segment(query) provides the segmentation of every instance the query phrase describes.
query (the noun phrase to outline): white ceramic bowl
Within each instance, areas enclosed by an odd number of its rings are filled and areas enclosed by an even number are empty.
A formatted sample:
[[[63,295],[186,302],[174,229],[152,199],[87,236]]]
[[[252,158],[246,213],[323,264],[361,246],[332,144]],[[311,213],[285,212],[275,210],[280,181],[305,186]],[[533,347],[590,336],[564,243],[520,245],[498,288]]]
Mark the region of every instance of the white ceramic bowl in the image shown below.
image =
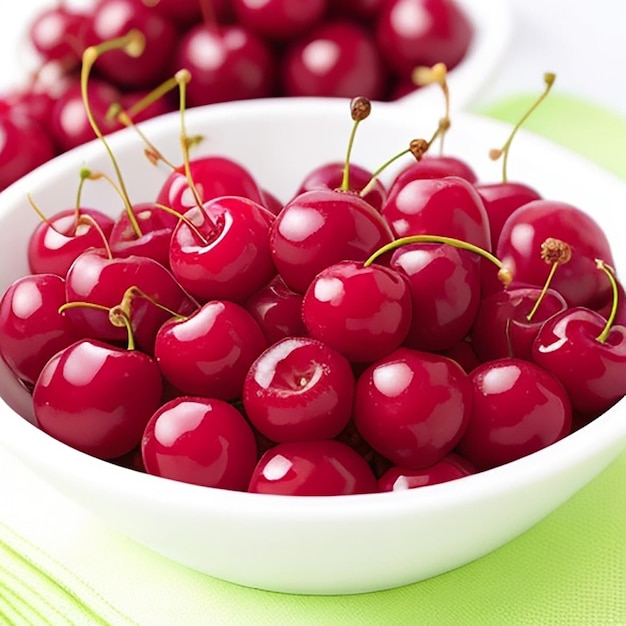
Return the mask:
[[[626,447],[626,405],[623,401],[589,425],[548,448],[507,465],[448,483],[402,492],[341,497],[283,497],[223,491],[170,481],[132,471],[92,458],[55,441],[19,415],[31,416],[29,397],[0,366],[0,442],[49,483],[119,531],[175,561],[220,578],[245,585],[286,592],[340,594],[390,588],[430,577],[474,560],[506,543],[549,514],[601,471]],[[299,180],[314,166],[343,157],[351,123],[346,100],[281,100],[232,103],[191,110],[187,116],[188,133],[206,135],[202,150],[227,155],[246,164],[263,185],[285,200],[292,194]],[[546,197],[568,201],[594,214],[613,244],[617,268],[626,268],[626,250],[620,240],[626,196],[626,186],[591,164],[523,131],[517,136],[509,164],[509,176],[535,186]],[[25,251],[27,238],[38,219],[25,200],[29,192],[47,214],[73,205],[79,170],[83,162],[95,170],[112,170],[101,144],[91,143],[56,159],[23,178],[0,195],[0,290],[27,271]],[[404,147],[412,136],[429,136],[441,112],[437,109],[407,107],[396,104],[374,104],[371,116],[359,129],[352,161],[373,168]],[[497,180],[501,166],[488,160],[488,148],[501,145],[510,130],[506,125],[457,113],[446,144],[448,153],[467,159],[484,180]],[[152,198],[166,172],[147,164],[142,155],[142,143],[131,129],[109,138],[134,201]],[[180,160],[178,114],[145,123],[144,131],[172,160]],[[85,204],[119,211],[119,201],[106,185],[86,186]]]

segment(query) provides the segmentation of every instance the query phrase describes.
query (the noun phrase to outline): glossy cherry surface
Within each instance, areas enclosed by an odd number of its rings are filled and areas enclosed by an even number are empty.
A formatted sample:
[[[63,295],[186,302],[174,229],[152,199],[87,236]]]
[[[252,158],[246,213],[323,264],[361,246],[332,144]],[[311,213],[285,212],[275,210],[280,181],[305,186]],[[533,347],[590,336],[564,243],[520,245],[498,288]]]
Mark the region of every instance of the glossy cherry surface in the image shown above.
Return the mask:
[[[302,317],[310,336],[326,343],[354,362],[372,362],[395,350],[406,338],[412,319],[411,297],[407,282],[400,273],[385,266],[374,264],[367,266],[360,262],[345,261],[327,267],[316,276],[305,293],[302,308]]]
[[[565,389],[556,376],[535,364],[522,359],[504,358],[482,364],[471,373],[473,396],[471,415],[468,426],[459,445],[458,451],[480,470],[502,465],[542,449],[570,433],[572,421],[571,403]]]
[[[246,414],[252,423],[264,436],[275,442],[327,439],[335,437],[346,427],[351,415],[355,381],[349,361],[341,354],[319,340],[303,337],[290,337],[277,342],[261,354],[251,366],[245,379],[242,398]]]
[[[252,430],[241,413],[230,404],[221,400],[202,397],[184,396],[172,400],[159,407],[146,426],[141,443],[142,460],[148,473],[170,479],[215,488],[246,491],[257,457],[256,443]]]
[[[51,358],[44,367],[35,385],[33,393],[33,405],[38,426],[48,434],[64,443],[90,455],[105,459],[120,457],[138,446],[148,420],[160,404],[162,387],[160,370],[153,359],[140,351],[117,348],[101,342],[86,339],[77,341]]]
[[[215,300],[206,303],[191,315],[182,319],[173,318],[165,322],[158,331],[155,343],[155,356],[165,378],[184,394],[197,395],[227,400],[233,400],[241,396],[244,380],[251,365],[267,346],[266,339],[254,319],[243,307],[232,302]]]
[[[426,468],[438,462],[454,449],[468,426],[472,404],[472,388],[469,377],[457,363],[450,359],[431,353],[403,348],[399,348],[371,365],[358,377],[355,396],[354,417],[356,426],[363,437],[373,448],[394,464],[410,469]]]
[[[474,185],[478,180],[476,172],[466,161],[454,156],[446,155],[432,155],[429,152],[418,161],[413,162],[409,165],[402,168],[392,181],[390,189],[398,190],[411,181],[418,179],[441,178],[448,176],[454,176],[465,179]]]
[[[287,442],[278,444],[263,454],[254,470],[249,487],[249,492],[281,495],[302,496],[330,496],[377,492],[376,479],[368,464],[359,454],[346,444],[335,440],[319,440],[317,441]]]

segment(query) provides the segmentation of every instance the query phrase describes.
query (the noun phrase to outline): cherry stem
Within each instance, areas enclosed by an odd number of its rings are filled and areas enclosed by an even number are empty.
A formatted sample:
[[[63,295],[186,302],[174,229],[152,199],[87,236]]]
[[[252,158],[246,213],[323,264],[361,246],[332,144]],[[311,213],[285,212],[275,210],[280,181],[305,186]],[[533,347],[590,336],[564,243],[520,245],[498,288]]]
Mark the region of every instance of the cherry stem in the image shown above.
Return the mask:
[[[55,230],[47,216],[44,214],[35,202],[30,193],[27,193],[26,197],[30,205],[39,217],[41,221],[47,224],[54,230]]]
[[[475,245],[465,241],[450,237],[435,235],[426,234],[422,235],[412,235],[399,238],[383,246],[374,252],[364,263],[365,267],[369,266],[378,258],[386,253],[394,250],[405,245],[420,243],[440,243],[450,245],[454,247],[478,254],[492,263],[498,268],[498,277],[504,286],[508,286],[512,281],[512,276],[510,270],[503,265],[502,261],[489,252]]]
[[[612,295],[612,303],[611,310],[606,323],[601,333],[596,339],[601,343],[606,342],[617,315],[619,303],[619,291],[614,269],[600,259],[595,259],[596,267],[605,273],[609,280],[611,285]]]
[[[113,257],[112,251],[109,243],[101,227],[95,219],[91,215],[85,214],[81,214],[78,221],[77,225],[84,224],[90,225],[95,229],[101,238],[103,245],[103,247],[108,259],[112,259]]]
[[[541,246],[541,257],[546,263],[551,264],[551,269],[538,297],[531,310],[526,317],[527,321],[530,322],[536,313],[547,292],[555,274],[559,266],[564,264],[570,261],[572,254],[571,246],[561,240],[550,237],[545,240]]]
[[[417,66],[412,75],[412,79],[415,85],[420,86],[424,86],[435,83],[439,85],[443,93],[444,99],[444,117],[439,120],[438,130],[431,141],[431,144],[437,136],[440,136],[440,156],[444,151],[444,138],[446,133],[450,127],[450,93],[447,78],[447,66],[443,63],[438,63],[430,67]]]
[[[130,317],[120,304],[109,310],[109,319],[112,324],[117,327],[125,327],[127,331],[127,350],[132,352],[136,348],[133,329]]]
[[[122,194],[123,199],[133,231],[138,238],[143,234],[134,215],[121,171],[110,147],[98,125],[92,112],[89,100],[88,87],[90,73],[96,61],[101,54],[111,50],[122,49],[131,57],[137,57],[142,54],[145,46],[145,38],[140,31],[133,29],[127,35],[107,41],[97,45],[86,48],[83,53],[80,84],[82,97],[86,114],[89,122],[96,135],[102,142],[109,156],[116,174]]]
[[[492,160],[496,160],[502,157],[502,182],[507,182],[507,170],[508,158],[512,141],[519,130],[534,110],[536,110],[541,103],[548,95],[556,78],[556,74],[548,72],[543,75],[545,86],[544,90],[513,128],[508,138],[504,144],[500,149],[493,149],[489,152],[489,156]]]
[[[186,104],[186,86],[191,79],[191,73],[185,69],[181,69],[174,75],[179,86],[180,100],[179,110],[180,112],[180,134],[181,146],[183,154],[183,160],[185,175],[197,206],[207,222],[215,226],[214,222],[209,216],[204,208],[202,199],[193,179],[190,168],[189,149],[189,143],[185,120]]]
[[[161,310],[169,314],[179,322],[188,318],[160,303],[153,297],[147,294],[137,286],[131,286],[125,291],[122,302],[119,306],[125,314],[126,316],[130,318],[130,305],[133,299],[140,297]]]
[[[340,187],[341,191],[350,191],[350,163],[352,150],[357,129],[361,121],[367,118],[371,111],[371,103],[369,99],[360,96],[352,99],[350,103],[351,116],[354,122],[349,139],[347,151],[344,165],[342,182]]]
[[[155,203],[154,206],[163,211],[177,218],[185,223],[188,227],[198,238],[204,245],[208,245],[208,241],[200,231],[196,225],[185,215],[168,206],[159,203]]]
[[[204,25],[213,31],[217,31],[218,26],[217,23],[217,19],[215,11],[212,0],[199,0]]]

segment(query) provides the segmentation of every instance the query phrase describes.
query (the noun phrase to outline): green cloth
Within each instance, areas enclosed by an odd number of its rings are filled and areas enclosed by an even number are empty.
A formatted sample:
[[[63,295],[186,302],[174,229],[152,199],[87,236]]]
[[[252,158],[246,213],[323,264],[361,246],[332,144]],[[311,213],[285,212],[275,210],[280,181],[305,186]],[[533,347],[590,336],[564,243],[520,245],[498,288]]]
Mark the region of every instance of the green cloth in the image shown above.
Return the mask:
[[[188,625],[322,625],[326,626],[465,625],[600,625],[626,625],[626,451],[590,484],[543,521],[513,541],[485,557],[456,570],[422,582],[389,591],[354,596],[322,597],[285,595],[244,588],[216,580],[169,561],[92,520],[74,527],[69,521],[59,526],[56,542],[43,547],[34,532],[27,541],[28,528],[16,530],[0,524],[0,623],[37,624]],[[575,150],[626,178],[626,161],[620,158],[626,142],[626,121],[596,107],[552,94],[524,126]],[[483,112],[505,121],[516,122],[530,100],[524,97],[498,104]]]

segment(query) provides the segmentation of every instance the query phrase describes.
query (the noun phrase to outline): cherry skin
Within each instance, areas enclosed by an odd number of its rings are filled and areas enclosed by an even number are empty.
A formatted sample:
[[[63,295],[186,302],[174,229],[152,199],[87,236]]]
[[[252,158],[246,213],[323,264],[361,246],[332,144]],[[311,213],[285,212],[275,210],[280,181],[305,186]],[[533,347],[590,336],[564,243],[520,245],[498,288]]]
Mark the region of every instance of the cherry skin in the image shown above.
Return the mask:
[[[378,249],[392,240],[393,235],[387,223],[371,205],[354,193],[327,189],[314,189],[299,195],[288,202],[272,224],[270,231],[271,254],[276,268],[290,288],[300,293],[304,293],[316,274],[332,264],[344,260],[364,261]]]
[[[39,427],[54,438],[78,450],[102,459],[113,459],[128,453],[139,445],[145,426],[160,404],[162,388],[161,374],[155,360],[140,351],[117,348],[99,341],[83,339],[58,352],[45,365],[34,387],[33,403],[36,420]]]
[[[137,57],[133,57],[120,50],[107,51],[98,58],[97,69],[110,83],[124,90],[148,88],[154,87],[166,79],[171,73],[171,62],[178,38],[177,30],[172,23],[140,2],[132,0],[99,0],[94,9],[90,19],[91,26],[87,42],[91,45],[125,36],[133,29],[140,31],[145,41],[143,52]]]
[[[267,346],[266,338],[252,316],[241,306],[232,302],[215,300],[206,303],[190,315],[181,319],[173,318],[165,322],[158,331],[155,342],[155,356],[165,378],[183,394],[198,395],[229,401],[241,397],[245,377],[251,365]]]
[[[528,317],[533,310],[542,291],[540,287],[525,287],[519,286],[497,292],[482,299],[471,333],[473,347],[480,360],[487,361],[507,357],[514,357],[530,360],[532,347],[534,340],[545,321],[568,308],[564,299],[557,291],[550,289],[543,295],[539,306],[529,320]]]
[[[496,249],[498,240],[505,221],[518,208],[529,202],[542,199],[540,194],[533,188],[523,183],[513,182],[483,183],[476,183],[475,187],[483,200],[490,224],[492,250]]]
[[[390,188],[397,192],[405,185],[414,180],[419,179],[442,178],[449,176],[455,176],[464,179],[473,184],[477,184],[477,175],[473,168],[465,161],[457,157],[445,155],[440,155],[434,156],[426,153],[419,161],[414,162],[400,170],[392,182]]]
[[[429,467],[440,461],[455,448],[469,424],[472,402],[472,388],[469,377],[455,361],[436,354],[401,347],[367,367],[357,380],[353,415],[358,430],[371,447],[394,464],[409,469],[419,469]]]
[[[40,126],[32,120],[14,115],[10,112],[0,113],[0,190],[5,188],[40,165],[53,158],[56,154],[56,148],[47,130]]]
[[[262,206],[246,198],[235,196],[225,196],[211,199],[203,205],[202,211],[198,208],[189,210],[173,230],[169,250],[169,264],[175,277],[186,290],[199,300],[226,299],[243,303],[273,278],[276,273],[269,246],[269,232],[274,216]],[[192,222],[196,229],[191,229],[188,222]]]
[[[349,361],[342,355],[322,342],[307,337],[291,337],[279,341],[262,353],[251,366],[244,382],[242,400],[247,417],[258,431],[271,440],[277,442],[310,440],[335,438],[346,426],[351,416],[355,380]]]
[[[476,470],[470,462],[454,452],[447,455],[441,460],[427,468],[411,470],[396,466],[389,467],[378,480],[378,488],[380,492],[399,491],[448,482],[476,473]]]
[[[448,176],[441,178],[423,178],[413,179],[401,187],[391,188],[382,213],[397,237],[421,234],[448,236],[473,244],[485,250],[490,250],[491,242],[488,218],[482,199],[471,183],[464,179],[456,176]]]
[[[522,359],[506,358],[483,363],[470,374],[473,392],[473,406],[469,423],[457,450],[480,470],[496,467],[515,460],[547,447],[570,433],[572,422],[572,413],[570,400],[562,384],[553,374],[533,363]]]
[[[334,440],[318,440],[314,441],[288,442],[278,444],[263,454],[253,472],[248,491],[252,493],[298,496],[329,496],[373,493],[377,491],[376,478],[366,461],[355,451],[344,443]]]
[[[62,210],[38,224],[30,235],[27,247],[29,268],[32,273],[51,273],[65,276],[75,259],[86,250],[93,248],[103,248],[103,236],[108,239],[114,224],[114,220],[106,214],[96,209],[81,207],[77,210],[73,209]],[[97,224],[82,220],[81,216],[86,216]]]
[[[254,294],[246,301],[245,308],[250,312],[261,328],[270,345],[287,337],[300,337],[308,334],[301,315],[303,296],[290,289],[284,282],[281,276],[277,274],[269,283]]]
[[[5,291],[0,302],[0,354],[11,370],[18,378],[28,385],[34,385],[44,365],[54,354],[78,340],[79,336],[67,318],[59,313],[59,307],[65,303],[65,280],[56,274],[30,274],[13,281]]]
[[[432,66],[438,63],[444,63],[448,69],[453,69],[465,56],[473,37],[473,27],[464,13],[453,0],[389,0],[383,6],[376,23],[376,42],[388,64],[398,76],[409,77],[414,68],[420,66]]]
[[[382,100],[386,81],[386,70],[379,53],[368,32],[357,24],[346,21],[333,21],[322,24],[294,43],[287,51],[282,64],[282,90],[286,96],[302,96],[353,97],[357,94],[373,100]]]
[[[152,353],[157,332],[163,323],[171,318],[170,310],[181,315],[189,314],[197,308],[198,304],[180,285],[169,271],[156,261],[147,257],[133,255],[123,258],[111,258],[101,249],[87,250],[77,258],[66,275],[66,302],[81,302],[110,308],[121,304],[128,289],[137,288],[153,302],[139,295],[131,298],[129,309],[130,321],[136,344],[146,351]],[[108,312],[84,306],[66,309],[65,313],[80,334],[105,341],[123,341],[127,334],[126,329],[113,326],[110,322]]]
[[[256,441],[252,430],[241,413],[229,403],[221,400],[202,397],[183,396],[167,402],[156,411],[146,426],[141,443],[142,457],[147,473],[183,482],[223,489],[246,491],[257,459]]]
[[[232,4],[238,21],[255,32],[261,37],[273,40],[292,40],[300,35],[321,21],[329,4],[328,0],[310,0],[304,3],[299,0],[267,0],[260,3],[253,0],[233,0]]]
[[[384,266],[375,264],[367,266],[359,262],[345,261],[330,266],[320,272],[308,287],[303,299],[302,318],[310,336],[327,344],[355,362],[372,362],[382,357],[401,345],[407,335],[412,319],[411,297],[407,282],[399,272]]]
[[[376,17],[381,10],[385,0],[337,0],[331,4],[330,8],[332,12],[340,16],[352,19],[369,21]]]
[[[193,78],[187,86],[187,100],[190,107],[228,101],[267,97],[273,94],[275,80],[276,64],[273,54],[267,43],[249,29],[239,25],[207,25],[202,23],[195,25],[186,31],[179,40],[175,57],[175,66],[188,68]]]
[[[344,170],[344,164],[340,162],[330,162],[315,168],[307,174],[297,190],[296,195],[318,188],[339,189],[342,185]],[[372,173],[368,170],[351,162],[349,175],[350,191],[359,192],[371,181]],[[379,211],[387,198],[387,192],[382,182],[377,178],[373,188],[361,197]]]
[[[467,336],[473,324],[480,302],[480,266],[478,256],[446,244],[431,244],[427,243],[402,246],[393,252],[389,265],[405,277],[409,285],[412,302],[412,323],[403,344],[408,347],[431,351],[443,351],[452,347]]]
[[[567,203],[548,200],[537,200],[528,203],[516,210],[504,223],[497,247],[497,255],[505,266],[510,269],[516,281],[539,286],[544,285],[549,269],[540,254],[542,242],[551,237],[557,237],[571,246],[573,253],[570,261],[559,267],[550,286],[560,293],[571,306],[600,306],[610,299],[610,285],[602,273],[596,269],[596,259],[601,259],[609,265],[613,265],[611,249],[605,233],[593,218],[579,209]]]
[[[626,394],[626,379],[624,375],[626,363],[626,327],[617,325],[612,326],[606,338],[599,339],[606,324],[604,317],[598,313],[582,307],[573,307],[549,319],[540,330],[532,347],[532,358],[534,362],[553,373],[563,384],[569,395],[574,411],[590,419],[598,416]]]

